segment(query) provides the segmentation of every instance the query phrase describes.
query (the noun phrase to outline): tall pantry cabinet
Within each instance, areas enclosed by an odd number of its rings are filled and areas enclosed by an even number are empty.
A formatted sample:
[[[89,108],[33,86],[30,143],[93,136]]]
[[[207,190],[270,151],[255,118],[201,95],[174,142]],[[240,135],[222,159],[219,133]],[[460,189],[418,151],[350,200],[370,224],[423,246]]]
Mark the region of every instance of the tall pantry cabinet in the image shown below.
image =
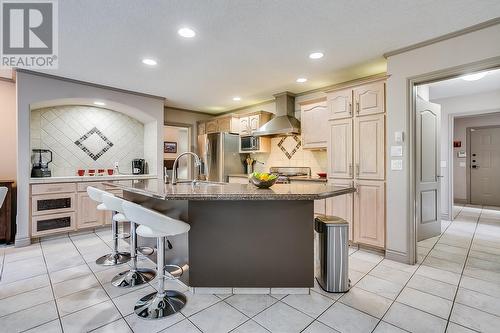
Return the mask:
[[[327,214],[339,216],[347,220],[350,224],[350,240],[355,243],[380,248],[385,248],[385,114],[385,81],[382,80],[327,92],[329,134],[328,139],[328,175],[330,183],[339,186],[353,186],[357,189],[355,193],[328,199],[326,203]]]

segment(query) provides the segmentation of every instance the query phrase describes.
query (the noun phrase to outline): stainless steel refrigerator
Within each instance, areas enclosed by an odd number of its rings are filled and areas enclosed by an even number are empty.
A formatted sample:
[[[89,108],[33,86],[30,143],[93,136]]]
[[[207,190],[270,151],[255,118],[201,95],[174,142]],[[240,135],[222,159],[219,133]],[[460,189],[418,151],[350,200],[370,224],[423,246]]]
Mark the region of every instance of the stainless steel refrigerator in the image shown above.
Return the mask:
[[[244,173],[244,167],[242,158],[239,153],[239,136],[235,134],[225,133],[211,133],[211,134],[198,135],[198,147],[199,155],[202,161],[202,168],[203,172],[207,177],[207,181],[228,182],[228,174],[240,174]]]

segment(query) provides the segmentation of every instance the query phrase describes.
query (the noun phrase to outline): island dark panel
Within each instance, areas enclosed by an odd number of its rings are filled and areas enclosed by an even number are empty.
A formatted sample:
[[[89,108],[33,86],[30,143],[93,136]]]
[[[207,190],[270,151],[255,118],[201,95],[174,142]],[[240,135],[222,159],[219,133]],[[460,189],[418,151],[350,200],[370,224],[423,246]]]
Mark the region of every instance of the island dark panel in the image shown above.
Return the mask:
[[[191,226],[189,233],[189,286],[196,287],[313,287],[314,281],[313,242],[313,201],[189,201],[189,222]]]

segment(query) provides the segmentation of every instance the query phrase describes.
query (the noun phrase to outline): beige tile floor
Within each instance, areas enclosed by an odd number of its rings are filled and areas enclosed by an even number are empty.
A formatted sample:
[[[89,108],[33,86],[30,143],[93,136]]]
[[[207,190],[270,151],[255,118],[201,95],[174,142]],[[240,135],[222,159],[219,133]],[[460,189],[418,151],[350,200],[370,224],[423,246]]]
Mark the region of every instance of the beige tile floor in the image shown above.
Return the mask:
[[[169,282],[168,287],[187,292],[188,303],[181,313],[161,320],[149,321],[138,318],[133,312],[133,305],[140,297],[153,291],[155,284],[142,286],[129,290],[117,289],[110,284],[111,278],[126,267],[103,267],[93,264],[96,258],[109,251],[111,235],[109,230],[44,240],[25,248],[0,247],[0,332],[230,332],[354,332],[500,332],[500,209],[484,207],[457,206],[454,213],[456,218],[453,222],[443,221],[441,235],[418,243],[418,265],[411,266],[384,259],[380,255],[355,248],[350,250],[350,276],[353,286],[347,294],[329,294],[316,287],[307,295],[227,295],[193,294],[177,282]],[[140,265],[154,267],[153,263],[143,260]]]

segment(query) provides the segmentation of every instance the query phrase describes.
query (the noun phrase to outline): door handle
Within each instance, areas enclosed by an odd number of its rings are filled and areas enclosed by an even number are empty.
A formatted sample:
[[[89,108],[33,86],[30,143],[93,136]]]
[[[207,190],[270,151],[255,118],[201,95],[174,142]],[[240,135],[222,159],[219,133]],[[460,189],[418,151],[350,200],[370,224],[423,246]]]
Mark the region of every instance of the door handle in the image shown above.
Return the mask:
[[[358,162],[356,165],[356,176],[359,176],[360,172],[360,167]]]
[[[349,115],[352,115],[352,103],[349,102]]]
[[[360,110],[360,103],[358,102],[356,102],[356,111],[359,116]]]
[[[353,168],[352,167],[352,163],[349,163],[348,170],[349,168],[349,176],[352,177]]]

